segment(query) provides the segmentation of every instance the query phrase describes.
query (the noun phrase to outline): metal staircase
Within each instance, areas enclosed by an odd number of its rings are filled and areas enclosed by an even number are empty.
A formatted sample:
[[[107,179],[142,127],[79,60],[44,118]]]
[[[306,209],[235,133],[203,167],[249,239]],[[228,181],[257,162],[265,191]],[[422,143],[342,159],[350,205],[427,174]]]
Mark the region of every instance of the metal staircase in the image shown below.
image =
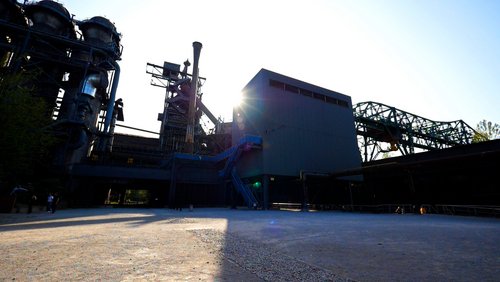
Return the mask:
[[[249,187],[243,183],[236,171],[235,165],[243,152],[251,150],[253,148],[261,148],[262,142],[262,138],[258,136],[246,136],[239,140],[238,146],[235,146],[228,150],[231,153],[221,153],[228,157],[227,158],[224,168],[219,172],[219,177],[226,180],[229,176],[235,188],[242,196],[249,209],[250,208],[255,208],[258,206],[258,202]]]
[[[205,156],[180,153],[175,153],[173,157],[174,159],[189,161],[198,163],[200,162],[204,162],[211,166],[215,166],[216,163],[226,160],[223,168],[218,171],[218,178],[224,181],[230,179],[235,188],[242,196],[245,202],[249,208],[254,208],[258,206],[258,202],[249,187],[245,185],[237,173],[235,166],[241,155],[245,152],[254,149],[261,149],[262,145],[262,138],[259,136],[254,136],[248,135],[243,137],[239,140],[238,144],[215,156]]]
[[[245,202],[247,204],[248,208],[255,208],[259,205],[257,200],[248,186],[243,183],[236,171],[236,168],[233,167],[231,171],[231,180],[234,186],[238,192],[242,195]]]

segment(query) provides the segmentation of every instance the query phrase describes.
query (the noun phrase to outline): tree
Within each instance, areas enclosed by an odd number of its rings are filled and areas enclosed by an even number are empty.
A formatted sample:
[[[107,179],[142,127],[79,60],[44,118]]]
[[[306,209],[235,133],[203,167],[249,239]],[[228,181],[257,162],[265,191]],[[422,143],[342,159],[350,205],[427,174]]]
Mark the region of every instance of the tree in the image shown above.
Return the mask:
[[[0,138],[0,181],[5,182],[7,187],[25,182],[32,181],[35,173],[47,164],[46,160],[49,153],[49,149],[55,141],[51,134],[42,130],[53,121],[47,114],[47,107],[45,101],[41,98],[37,98],[32,95],[33,89],[27,86],[37,76],[32,73],[22,72],[22,73],[3,75],[0,79],[0,123],[2,127]]]
[[[495,123],[494,125],[491,121],[489,121],[483,120],[478,123],[476,127],[476,131],[473,137],[473,143],[490,140],[496,139],[500,138],[500,125]]]
[[[143,190],[127,189],[125,195],[125,201],[129,203],[138,204],[147,204],[149,199],[149,191],[147,190]]]

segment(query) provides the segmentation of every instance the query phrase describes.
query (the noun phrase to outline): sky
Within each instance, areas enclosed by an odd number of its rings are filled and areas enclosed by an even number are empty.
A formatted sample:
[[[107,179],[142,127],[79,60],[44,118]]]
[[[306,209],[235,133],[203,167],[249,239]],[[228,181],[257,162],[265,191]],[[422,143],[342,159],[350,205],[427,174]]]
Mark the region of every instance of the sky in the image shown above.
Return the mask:
[[[150,85],[151,77],[146,72],[146,62],[162,65],[164,61],[180,64],[193,57],[192,41],[203,43],[199,64],[200,76],[207,78],[202,88],[204,102],[211,112],[227,121],[232,119],[232,101],[259,70],[263,68],[350,96],[353,102],[377,101],[435,121],[452,121],[461,119],[474,128],[483,119],[500,124],[500,16],[500,1],[496,0],[318,0],[304,1],[254,0],[250,1],[198,0],[169,1],[161,0],[133,1],[129,0],[59,0],[77,20],[82,20],[95,16],[104,16],[114,23],[122,38],[123,50],[120,81],[117,94],[124,102],[125,125],[158,132],[161,127],[156,115],[163,111],[164,89]],[[118,127],[116,132],[125,132]]]

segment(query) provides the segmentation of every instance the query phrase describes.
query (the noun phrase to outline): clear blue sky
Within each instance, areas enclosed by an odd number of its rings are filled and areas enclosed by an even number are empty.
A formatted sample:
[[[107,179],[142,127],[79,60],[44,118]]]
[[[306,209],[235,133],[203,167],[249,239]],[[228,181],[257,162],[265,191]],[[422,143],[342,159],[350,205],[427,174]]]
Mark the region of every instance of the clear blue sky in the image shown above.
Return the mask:
[[[351,96],[354,103],[365,101],[377,101],[438,121],[463,120],[473,127],[483,118],[500,124],[500,0],[455,0],[317,1],[275,1],[269,0],[237,1],[203,0],[171,1],[149,0],[138,1],[122,0],[61,0],[65,7],[80,20],[96,16],[105,16],[115,23],[118,30],[123,35],[122,42],[124,49],[121,65],[122,74],[117,95],[124,100],[126,125],[158,131],[160,124],[156,119],[158,113],[162,111],[163,90],[149,85],[150,76],[145,73],[146,62],[161,64],[165,61],[181,64],[188,58],[192,61],[192,41],[203,42],[200,60],[200,75],[208,79],[203,88],[205,102],[214,114],[230,121],[232,108],[229,102],[260,69],[264,68]]]

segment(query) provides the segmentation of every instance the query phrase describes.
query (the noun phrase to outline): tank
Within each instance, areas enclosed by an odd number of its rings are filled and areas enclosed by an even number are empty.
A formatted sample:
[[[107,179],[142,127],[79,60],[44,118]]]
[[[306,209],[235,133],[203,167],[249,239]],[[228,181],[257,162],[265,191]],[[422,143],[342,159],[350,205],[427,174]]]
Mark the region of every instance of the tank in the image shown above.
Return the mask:
[[[30,54],[29,62],[26,63],[25,69],[32,70],[39,74],[35,83],[36,95],[44,98],[49,108],[49,114],[53,115],[52,109],[57,109],[57,105],[56,101],[60,91],[64,74],[68,72],[65,66],[59,63],[68,60],[70,55],[68,43],[61,39],[77,40],[75,28],[71,15],[63,5],[54,1],[44,0],[38,2],[29,4],[24,7],[26,16],[30,21],[30,27],[37,35],[30,38],[28,49],[33,50]]]
[[[1,20],[5,20],[14,23],[19,23],[17,24],[24,22],[25,24],[25,21],[20,8],[16,1],[14,0],[0,0],[0,18]]]
[[[91,44],[104,48],[108,49],[114,55],[114,59],[118,59],[120,55],[120,35],[117,31],[115,25],[105,18],[100,16],[96,16],[84,21],[79,24],[79,27],[82,32],[85,41]]]
[[[25,11],[26,16],[31,19],[33,28],[37,30],[68,37],[75,37],[74,25],[73,24],[70,13],[59,3],[47,0],[42,0],[42,1],[26,6]]]
[[[0,0],[0,19],[10,24],[19,25],[26,27],[27,23],[22,12],[20,7],[15,0]],[[2,44],[2,47],[0,47],[0,67],[8,67],[10,63],[13,53],[13,48],[9,48],[8,45],[13,46],[19,41],[20,37],[18,33],[14,29],[8,28],[3,29],[3,33],[0,37],[0,44]]]

